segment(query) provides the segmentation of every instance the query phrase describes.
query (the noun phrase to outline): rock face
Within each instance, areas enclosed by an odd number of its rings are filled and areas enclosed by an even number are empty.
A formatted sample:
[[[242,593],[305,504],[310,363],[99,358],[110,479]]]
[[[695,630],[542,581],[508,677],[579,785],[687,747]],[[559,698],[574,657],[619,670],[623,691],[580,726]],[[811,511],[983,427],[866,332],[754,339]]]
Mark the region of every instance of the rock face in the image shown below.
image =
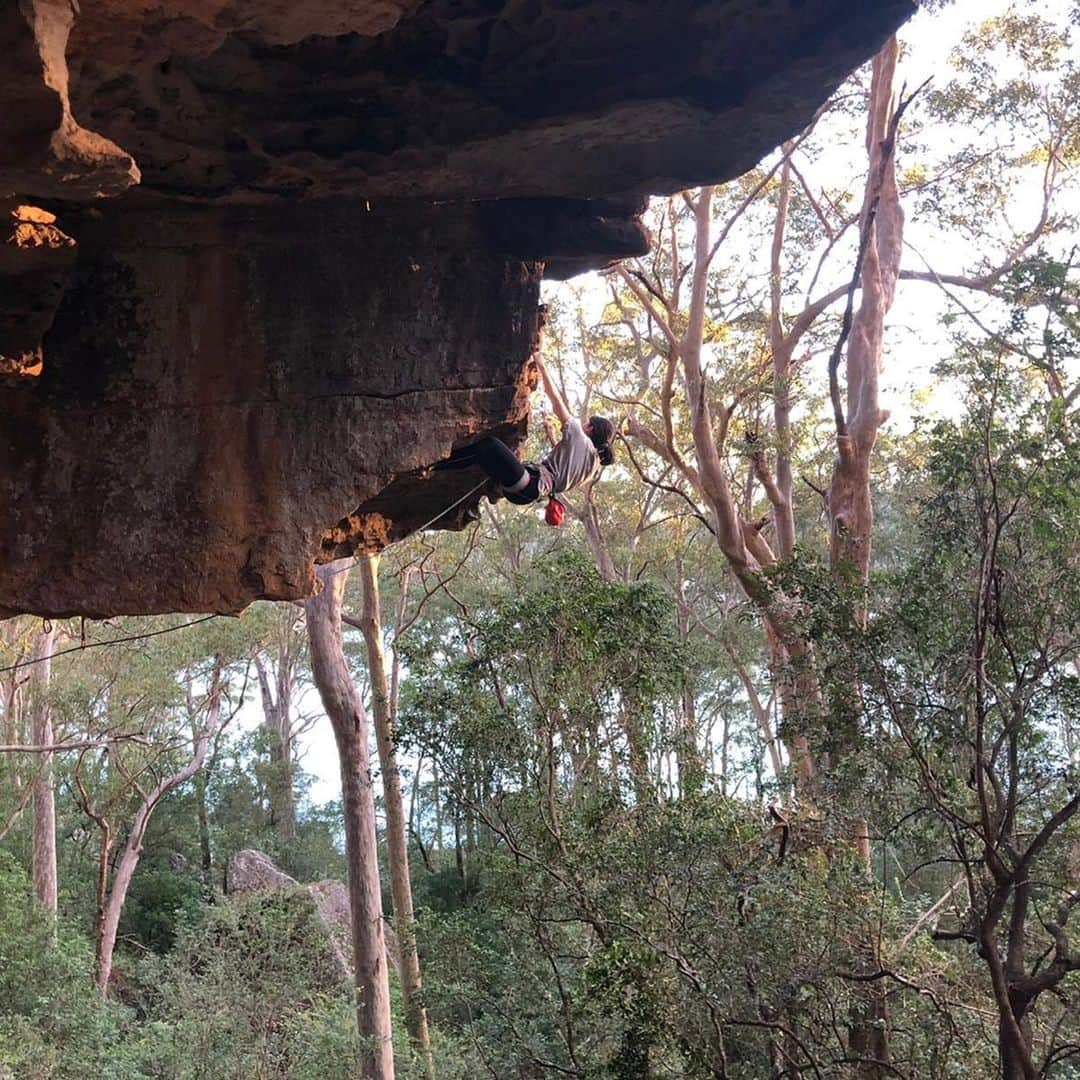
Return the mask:
[[[639,218],[645,193],[732,178],[804,124],[836,84],[912,10],[910,0],[655,0],[97,0],[76,17],[68,0],[19,0],[0,15],[8,62],[0,73],[0,206],[10,234],[0,266],[0,613],[81,614],[238,610],[255,598],[297,599],[313,589],[313,563],[376,548],[424,524],[477,484],[476,475],[425,473],[456,442],[494,431],[514,442],[524,432],[529,386],[525,365],[537,342],[540,275],[562,276],[646,250]],[[436,524],[454,528],[475,510],[478,493]]]
[[[475,474],[447,474],[421,484],[405,504],[370,514],[364,506],[395,480],[445,456],[455,441],[492,428],[517,436],[529,389],[521,372],[537,340],[539,266],[492,254],[467,207],[449,231],[445,213],[434,226],[416,207],[392,214],[311,202],[284,216],[269,207],[109,212],[98,218],[73,216],[71,226],[82,254],[47,339],[43,373],[9,388],[0,422],[0,597],[6,607],[44,613],[239,610],[257,596],[286,599],[310,594],[314,584],[312,561],[390,540],[398,516],[419,526],[477,483]]]
[[[77,7],[68,0],[35,0],[19,3],[8,1],[0,12],[0,40],[5,46],[5,61],[0,88],[0,196],[17,192],[39,197],[91,198],[117,194],[139,181],[139,171],[130,155],[95,131],[85,129],[76,122],[71,109],[69,68],[66,52]]]

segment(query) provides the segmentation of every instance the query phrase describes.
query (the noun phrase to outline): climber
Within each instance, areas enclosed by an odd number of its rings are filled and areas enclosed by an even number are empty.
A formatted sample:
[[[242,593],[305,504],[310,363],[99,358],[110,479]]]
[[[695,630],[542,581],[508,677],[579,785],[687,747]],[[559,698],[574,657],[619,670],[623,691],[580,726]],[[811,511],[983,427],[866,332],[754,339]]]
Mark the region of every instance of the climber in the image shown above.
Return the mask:
[[[439,469],[464,468],[475,464],[500,485],[504,497],[514,504],[526,505],[545,497],[550,498],[595,479],[603,466],[613,462],[612,442],[616,431],[611,421],[601,416],[590,417],[584,424],[573,418],[562,395],[539,358],[534,358],[542,382],[556,416],[562,424],[562,437],[556,442],[550,419],[545,418],[544,425],[554,448],[537,463],[521,461],[501,440],[490,436],[455,451],[450,458],[435,467]],[[550,508],[548,520],[552,523]]]

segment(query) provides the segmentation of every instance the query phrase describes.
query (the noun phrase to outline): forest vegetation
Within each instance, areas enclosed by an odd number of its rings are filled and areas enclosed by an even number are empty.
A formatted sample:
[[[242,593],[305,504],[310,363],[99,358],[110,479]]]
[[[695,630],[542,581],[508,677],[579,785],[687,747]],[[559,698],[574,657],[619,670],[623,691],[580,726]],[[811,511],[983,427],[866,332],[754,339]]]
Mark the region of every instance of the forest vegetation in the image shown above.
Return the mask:
[[[551,290],[543,350],[573,406],[618,418],[617,463],[569,502],[566,526],[498,500],[462,533],[424,532],[373,557],[321,566],[322,593],[301,605],[257,603],[238,618],[7,619],[0,627],[0,1077],[27,1078],[666,1078],[670,1079],[1080,1077],[1080,387],[1076,172],[1080,157],[1079,7],[1020,5],[965,25],[932,81],[915,81],[933,10],[846,81],[808,127],[738,181],[653,200],[650,255]],[[312,731],[332,726],[343,785],[339,802],[312,799]],[[235,891],[226,872],[240,851],[264,852],[294,883],[268,891]],[[348,882],[349,913],[335,926],[320,914],[323,881]],[[543,452],[539,421],[527,450]]]

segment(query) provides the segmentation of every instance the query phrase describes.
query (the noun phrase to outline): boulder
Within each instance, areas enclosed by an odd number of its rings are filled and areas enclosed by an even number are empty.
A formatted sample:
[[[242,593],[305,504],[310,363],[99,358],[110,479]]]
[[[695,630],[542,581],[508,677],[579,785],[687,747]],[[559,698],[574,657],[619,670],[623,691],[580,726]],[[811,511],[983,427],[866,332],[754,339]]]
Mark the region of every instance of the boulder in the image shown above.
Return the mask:
[[[307,885],[302,885],[278,868],[268,856],[256,850],[246,849],[235,854],[227,864],[225,881],[226,893],[231,896],[260,892],[295,890],[309,896],[314,903],[318,916],[327,929],[343,977],[352,978],[351,914],[347,886],[342,882],[330,879]],[[397,940],[392,926],[386,922],[384,929],[387,960],[400,974]]]
[[[227,864],[225,878],[225,887],[227,895],[233,895],[251,892],[278,890],[297,886],[298,882],[278,868],[268,856],[261,852],[251,849],[245,849],[235,854]]]

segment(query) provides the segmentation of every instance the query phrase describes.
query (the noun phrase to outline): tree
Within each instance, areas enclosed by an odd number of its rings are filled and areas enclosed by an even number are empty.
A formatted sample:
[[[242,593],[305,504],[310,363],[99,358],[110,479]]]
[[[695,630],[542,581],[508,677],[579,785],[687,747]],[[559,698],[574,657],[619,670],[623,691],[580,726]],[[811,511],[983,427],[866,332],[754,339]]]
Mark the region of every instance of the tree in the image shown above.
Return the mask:
[[[303,638],[298,632],[296,611],[288,605],[275,605],[270,618],[270,639],[266,647],[255,650],[254,661],[259,682],[264,719],[270,754],[270,805],[272,822],[284,842],[288,843],[296,840],[296,816],[294,782],[294,753],[296,740],[314,724],[314,717],[298,717],[295,712],[294,700],[301,675]]]
[[[99,864],[97,889],[98,911],[96,930],[96,978],[99,991],[104,997],[108,992],[118,928],[130,885],[140,860],[143,842],[152,816],[165,795],[191,779],[201,768],[211,741],[222,727],[223,664],[217,659],[209,675],[205,699],[205,715],[200,729],[195,733],[189,758],[171,772],[167,763],[169,748],[161,749],[133,765],[114,751],[113,763],[125,782],[127,795],[134,793],[136,808],[114,871],[112,862],[113,848],[118,843],[117,825],[108,808],[100,807],[81,775],[81,766],[86,750],[81,750],[74,774],[80,808],[100,829]]]
[[[406,1025],[425,1062],[426,1076],[434,1078],[427,1018],[423,1003],[421,977],[410,876],[406,822],[396,750],[395,719],[398,705],[387,674],[381,619],[377,556],[368,556],[359,561],[363,593],[363,612],[360,622],[365,641],[386,821],[386,841],[395,927],[400,957],[400,972]],[[403,585],[401,603],[403,610],[407,594]]]
[[[1080,707],[1080,685],[1073,662],[1080,651],[1080,576],[1074,539],[1080,532],[1080,453],[1074,437],[1076,388],[1044,379],[1056,351],[1077,339],[1060,325],[1033,357],[1018,343],[1028,319],[1030,264],[1010,275],[1026,305],[1013,311],[1012,326],[988,341],[962,342],[956,366],[968,389],[965,416],[936,428],[928,464],[929,493],[923,500],[922,530],[910,566],[895,584],[892,612],[882,617],[882,634],[866,647],[867,696],[884,729],[903,739],[914,784],[937,822],[937,857],[960,868],[968,902],[938,915],[935,939],[970,943],[985,965],[997,1013],[1001,1075],[1011,1080],[1047,1075],[1075,1051],[1071,1019],[1053,997],[1080,961],[1070,942],[1068,922],[1080,899],[1074,819],[1080,807],[1072,763],[1062,760],[1068,726]],[[1051,306],[1069,284],[1068,272],[1049,273]],[[1054,325],[1054,312],[1044,311],[1044,325]]]
[[[342,605],[350,560],[336,560],[317,569],[322,591],[305,603],[312,673],[337,743],[341,774],[356,995],[357,1024],[360,1035],[367,1040],[363,1075],[374,1080],[394,1080],[388,974],[382,921],[374,795],[368,746],[369,730],[366,711],[345,659],[342,632]]]
[[[115,1002],[103,1000],[93,987],[93,947],[79,929],[60,916],[44,910],[34,894],[32,883],[8,851],[0,851],[0,954],[5,959],[0,968],[0,1070],[12,1077],[49,1077],[58,1080],[77,1080],[88,1075],[141,1077],[145,1075],[125,1052],[128,1011]]]
[[[32,876],[35,894],[45,909],[55,915],[57,908],[57,888],[56,817],[52,752],[43,749],[35,765],[32,781]],[[33,652],[31,718],[31,742],[42,748],[53,745],[53,730],[50,699],[51,655],[58,637],[57,632],[51,626],[37,634]]]

